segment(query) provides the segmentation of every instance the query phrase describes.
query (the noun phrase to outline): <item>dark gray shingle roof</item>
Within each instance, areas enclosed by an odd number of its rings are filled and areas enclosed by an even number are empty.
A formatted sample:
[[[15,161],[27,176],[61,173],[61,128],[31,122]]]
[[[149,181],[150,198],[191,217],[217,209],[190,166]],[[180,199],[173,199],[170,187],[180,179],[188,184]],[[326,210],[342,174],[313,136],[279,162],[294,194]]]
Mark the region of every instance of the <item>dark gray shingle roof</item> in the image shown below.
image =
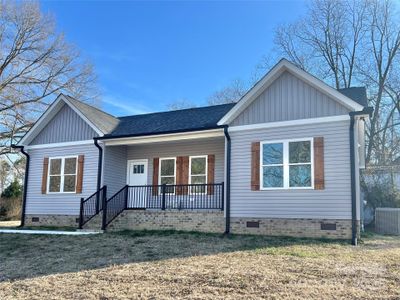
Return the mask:
[[[234,106],[234,102],[230,104],[226,104],[211,106],[178,110],[172,111],[145,114],[122,117],[118,118],[120,121],[116,128],[111,133],[106,135],[106,137],[128,136],[154,134],[158,134],[174,132],[198,130],[207,129],[218,128],[217,122]]]
[[[217,122],[236,104],[234,103],[171,111],[121,117],[118,118],[104,112],[97,108],[84,103],[69,96],[66,96],[71,103],[76,107],[97,127],[108,137],[135,136],[189,131],[207,129],[218,128]],[[338,91],[363,106],[367,106],[367,97],[365,87],[351,87],[353,88],[338,89]]]
[[[348,88],[338,89],[339,92],[363,106],[367,108],[368,104],[366,89],[365,87],[352,87]]]
[[[71,103],[73,105],[89,120],[101,131],[105,134],[110,132],[117,126],[119,122],[118,118],[115,117],[95,107],[75,99],[72,96],[64,95]]]

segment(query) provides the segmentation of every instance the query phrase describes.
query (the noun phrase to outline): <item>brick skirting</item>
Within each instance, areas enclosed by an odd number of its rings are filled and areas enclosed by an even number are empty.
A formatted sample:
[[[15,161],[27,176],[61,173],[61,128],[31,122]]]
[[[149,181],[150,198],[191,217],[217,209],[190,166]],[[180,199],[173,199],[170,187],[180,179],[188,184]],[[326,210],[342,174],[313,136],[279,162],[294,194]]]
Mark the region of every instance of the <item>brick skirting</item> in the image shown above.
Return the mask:
[[[252,234],[276,236],[308,237],[315,238],[351,239],[351,235],[352,229],[351,224],[351,220],[325,219],[289,219],[273,218],[269,219],[265,218],[245,218],[231,217],[231,233],[242,234]]]
[[[25,226],[46,226],[69,227],[76,227],[76,229],[79,225],[79,216],[69,215],[33,215],[30,214],[25,216]]]
[[[167,210],[163,211],[139,210],[127,210],[122,213],[113,221],[108,225],[107,230],[122,230],[126,229],[135,230],[172,230],[193,231],[204,232],[223,233],[225,229],[225,222],[224,213],[221,211],[171,211]]]
[[[148,210],[126,210],[108,225],[107,230],[111,231],[124,230],[175,230],[204,232],[223,233],[225,230],[225,220],[223,211],[176,211],[168,210],[164,211]],[[232,217],[230,232],[234,234],[249,234],[279,236],[322,238],[347,239],[351,239],[351,220],[327,219],[293,219],[271,218],[254,218]],[[25,222],[25,226],[59,226],[78,227],[77,216],[65,215],[26,215]],[[87,224],[86,223],[85,228],[100,229],[101,225],[101,214]],[[35,223],[32,218],[39,218]]]

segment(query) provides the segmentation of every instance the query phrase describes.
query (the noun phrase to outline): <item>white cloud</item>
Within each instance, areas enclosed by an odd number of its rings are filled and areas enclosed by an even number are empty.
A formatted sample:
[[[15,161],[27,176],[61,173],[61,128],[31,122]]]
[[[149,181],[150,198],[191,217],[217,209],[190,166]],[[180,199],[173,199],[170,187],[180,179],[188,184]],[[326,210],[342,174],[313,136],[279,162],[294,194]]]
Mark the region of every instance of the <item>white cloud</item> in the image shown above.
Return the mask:
[[[130,101],[128,102],[132,104],[127,104],[128,101],[124,101],[118,98],[111,96],[103,96],[102,99],[103,102],[108,104],[114,107],[124,111],[127,114],[142,114],[147,113],[151,110],[138,104],[134,101]]]

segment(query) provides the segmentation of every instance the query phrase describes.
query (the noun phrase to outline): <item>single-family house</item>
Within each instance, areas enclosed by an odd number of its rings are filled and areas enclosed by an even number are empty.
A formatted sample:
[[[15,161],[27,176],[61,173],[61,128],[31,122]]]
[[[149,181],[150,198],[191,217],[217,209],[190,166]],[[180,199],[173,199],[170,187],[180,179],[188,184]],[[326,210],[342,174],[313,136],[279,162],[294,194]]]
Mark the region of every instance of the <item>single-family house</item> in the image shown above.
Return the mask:
[[[365,89],[359,87],[336,90],[283,58],[236,103],[130,116],[117,117],[61,93],[16,146],[28,157],[24,196],[23,221],[25,225],[46,225],[86,227],[110,230],[127,229],[170,229],[230,233],[239,233],[351,239],[356,243],[360,225],[360,195],[359,170],[364,167],[364,124],[373,109],[368,108]]]

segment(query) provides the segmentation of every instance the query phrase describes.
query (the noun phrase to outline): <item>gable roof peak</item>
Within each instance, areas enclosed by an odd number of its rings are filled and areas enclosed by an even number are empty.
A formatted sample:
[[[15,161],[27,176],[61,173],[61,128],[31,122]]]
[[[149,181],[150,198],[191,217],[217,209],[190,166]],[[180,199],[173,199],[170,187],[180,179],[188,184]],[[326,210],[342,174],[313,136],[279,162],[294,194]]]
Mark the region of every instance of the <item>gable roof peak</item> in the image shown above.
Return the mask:
[[[218,125],[225,125],[231,122],[246,108],[269,86],[284,72],[287,71],[293,74],[327,95],[331,97],[345,107],[352,111],[360,111],[365,107],[344,94],[335,89],[316,77],[295,65],[294,63],[284,58],[282,58],[242,97],[239,101],[218,123]]]

